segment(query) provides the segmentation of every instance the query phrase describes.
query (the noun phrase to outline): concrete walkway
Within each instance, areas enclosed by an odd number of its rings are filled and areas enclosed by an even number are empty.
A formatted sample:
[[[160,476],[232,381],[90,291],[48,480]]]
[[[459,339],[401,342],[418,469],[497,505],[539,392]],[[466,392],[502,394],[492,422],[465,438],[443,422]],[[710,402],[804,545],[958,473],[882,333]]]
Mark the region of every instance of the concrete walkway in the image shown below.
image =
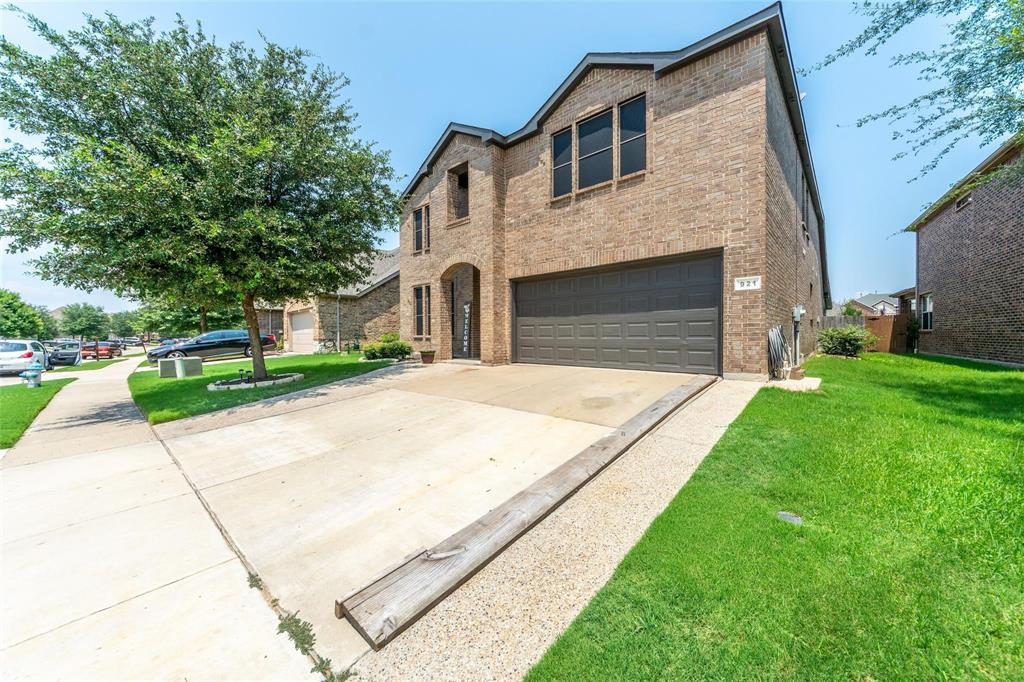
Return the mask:
[[[64,374],[79,378],[56,395],[15,447],[0,460],[0,496],[2,500],[2,574],[0,578],[0,676],[4,679],[250,679],[313,680],[309,661],[295,651],[289,639],[276,633],[277,618],[258,592],[247,587],[247,574],[183,475],[130,400],[126,379],[137,363],[131,360],[94,371]]]
[[[520,680],[610,577],[617,565],[657,516],[677,494],[715,443],[762,385],[757,383],[723,380],[647,435],[578,493],[382,650],[365,654],[354,667],[358,680]]]

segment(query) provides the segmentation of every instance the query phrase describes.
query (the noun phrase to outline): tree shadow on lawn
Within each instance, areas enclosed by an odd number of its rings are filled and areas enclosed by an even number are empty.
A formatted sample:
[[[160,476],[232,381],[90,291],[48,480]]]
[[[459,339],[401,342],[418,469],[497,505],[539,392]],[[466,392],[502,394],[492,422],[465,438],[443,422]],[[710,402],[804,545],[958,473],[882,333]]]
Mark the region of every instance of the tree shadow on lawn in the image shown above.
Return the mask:
[[[1002,435],[1018,434],[1024,426],[1024,372],[981,363],[944,358],[921,358],[921,366],[914,371],[922,373],[920,380],[910,373],[882,374],[876,383],[896,395],[907,396],[911,402],[936,411],[935,418],[940,420],[945,415],[964,427],[969,427],[962,420],[986,420],[985,430],[996,430]],[[932,363],[980,372],[974,376],[964,376],[960,373],[942,377],[930,377],[926,375]]]

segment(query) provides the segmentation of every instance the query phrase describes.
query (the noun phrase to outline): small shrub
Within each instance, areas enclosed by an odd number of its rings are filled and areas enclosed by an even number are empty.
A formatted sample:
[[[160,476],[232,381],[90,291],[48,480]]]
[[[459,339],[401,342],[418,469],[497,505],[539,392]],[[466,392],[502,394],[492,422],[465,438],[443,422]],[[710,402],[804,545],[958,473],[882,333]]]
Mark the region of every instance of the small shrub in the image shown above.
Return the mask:
[[[249,573],[248,576],[248,583],[249,587],[254,589],[261,590],[263,586],[261,578],[257,574]]]
[[[412,348],[407,342],[401,341],[397,334],[384,334],[378,342],[365,344],[361,347],[366,360],[377,360],[391,358],[401,360],[409,356],[412,352]]]
[[[849,325],[851,326],[823,329],[819,331],[817,340],[819,348],[824,354],[854,357],[879,340],[864,328],[859,326]]]

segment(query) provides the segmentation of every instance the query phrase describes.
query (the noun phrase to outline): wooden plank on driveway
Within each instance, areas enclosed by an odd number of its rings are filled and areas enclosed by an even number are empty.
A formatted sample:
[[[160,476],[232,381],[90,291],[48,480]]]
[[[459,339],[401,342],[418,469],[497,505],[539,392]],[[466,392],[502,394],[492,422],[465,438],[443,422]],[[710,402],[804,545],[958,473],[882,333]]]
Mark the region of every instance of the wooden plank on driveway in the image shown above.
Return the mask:
[[[554,510],[655,426],[681,406],[719,379],[711,376],[699,376],[671,391],[626,422],[613,433],[597,441],[557,468],[491,511],[437,545],[416,555],[362,589],[336,603],[336,615],[347,619],[375,650],[379,649],[450,594],[517,539]]]

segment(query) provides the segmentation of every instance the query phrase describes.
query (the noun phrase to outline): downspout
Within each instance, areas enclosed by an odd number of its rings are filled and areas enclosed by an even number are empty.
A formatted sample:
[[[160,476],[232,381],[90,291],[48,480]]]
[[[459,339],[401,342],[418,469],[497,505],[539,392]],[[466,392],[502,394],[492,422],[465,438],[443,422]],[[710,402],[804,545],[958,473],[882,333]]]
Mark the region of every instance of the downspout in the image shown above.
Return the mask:
[[[340,292],[336,292],[336,352],[341,352],[340,337]]]

